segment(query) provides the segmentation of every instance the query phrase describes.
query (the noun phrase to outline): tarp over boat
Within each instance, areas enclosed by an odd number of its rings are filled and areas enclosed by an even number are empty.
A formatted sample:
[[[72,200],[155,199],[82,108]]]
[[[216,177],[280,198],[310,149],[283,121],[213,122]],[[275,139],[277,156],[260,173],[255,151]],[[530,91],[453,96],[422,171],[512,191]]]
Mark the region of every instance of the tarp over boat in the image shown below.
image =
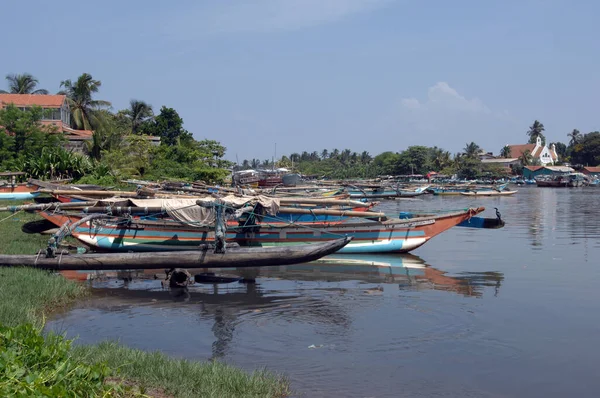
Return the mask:
[[[229,195],[217,198],[210,196],[194,198],[152,199],[140,199],[130,198],[125,200],[121,198],[107,199],[99,200],[95,206],[130,206],[144,208],[159,208],[175,220],[188,225],[213,225],[216,220],[216,212],[214,207],[209,207],[199,206],[198,203],[204,203],[208,206],[212,203],[217,202],[227,208],[234,209],[240,209],[249,206],[256,206],[257,204],[263,207],[269,215],[276,215],[280,207],[280,202],[278,198],[273,198],[262,195],[252,196]]]

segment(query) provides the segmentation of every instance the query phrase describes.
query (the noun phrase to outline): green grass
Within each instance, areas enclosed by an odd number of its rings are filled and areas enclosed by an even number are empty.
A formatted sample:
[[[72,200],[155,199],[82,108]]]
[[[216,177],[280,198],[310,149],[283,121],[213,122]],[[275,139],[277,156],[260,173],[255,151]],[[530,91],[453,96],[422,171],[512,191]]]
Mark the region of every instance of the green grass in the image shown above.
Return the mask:
[[[9,326],[14,326],[29,322],[39,327],[43,325],[46,314],[71,304],[78,298],[85,296],[89,292],[84,286],[65,279],[61,276],[46,271],[28,268],[15,267],[17,268],[0,268],[0,323]]]
[[[73,351],[73,355],[80,360],[92,365],[105,362],[110,368],[119,369],[119,374],[126,379],[135,381],[140,386],[142,391],[147,388],[161,387],[168,393],[178,397],[284,397],[290,394],[287,381],[282,377],[263,371],[248,373],[218,361],[205,362],[203,363],[184,360],[177,360],[170,358],[159,352],[149,352],[128,348],[114,342],[105,342],[97,345],[76,347]]]
[[[19,212],[12,214],[8,212],[0,212],[0,252],[3,254],[36,254],[39,250],[47,246],[49,235],[32,234],[28,234],[21,231],[21,227],[26,223],[30,221],[40,220],[42,218],[34,213]],[[0,206],[10,206],[23,204],[22,202],[4,201],[0,201]]]
[[[107,342],[96,345],[72,347],[69,351],[69,356],[73,363],[101,366],[104,362],[112,370],[111,379],[131,385],[148,396],[198,397],[283,397],[290,394],[288,382],[282,377],[265,371],[249,373],[219,362],[195,362],[170,358],[158,352],[147,352],[128,348],[113,342]],[[89,290],[85,285],[68,280],[59,275],[46,271],[22,267],[0,268],[0,325],[15,327],[31,323],[36,329],[41,329],[47,316],[53,312],[67,307],[77,300],[89,294]],[[0,254],[34,254],[47,245],[48,235],[27,234],[21,231],[22,224],[42,218],[34,214],[20,212],[9,218],[10,213],[0,213]],[[113,396],[138,396],[138,394],[128,393]],[[15,205],[21,203],[1,203],[0,206]],[[0,366],[0,385],[3,378]]]

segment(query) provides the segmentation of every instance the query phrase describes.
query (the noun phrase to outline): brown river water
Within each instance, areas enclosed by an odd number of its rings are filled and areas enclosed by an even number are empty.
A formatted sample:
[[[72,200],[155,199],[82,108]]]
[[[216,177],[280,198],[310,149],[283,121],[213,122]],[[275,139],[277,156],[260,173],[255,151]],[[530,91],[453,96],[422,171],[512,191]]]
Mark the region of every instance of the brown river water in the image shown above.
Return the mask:
[[[195,284],[187,292],[163,290],[159,280],[136,278],[130,281],[112,279],[92,282],[94,296],[49,322],[47,327],[77,338],[80,344],[116,339],[131,347],[161,351],[172,356],[197,360],[219,359],[248,370],[264,367],[288,376],[296,396],[313,397],[531,397],[598,396],[600,386],[600,188],[561,189],[521,187],[515,196],[495,198],[439,197],[383,202],[378,209],[393,214],[404,211],[459,209],[470,206],[486,206],[485,216],[494,217],[494,207],[498,207],[507,226],[497,230],[455,228],[443,233],[409,255],[335,256],[331,261],[294,266],[265,268],[255,272],[256,284],[235,283],[215,285]]]

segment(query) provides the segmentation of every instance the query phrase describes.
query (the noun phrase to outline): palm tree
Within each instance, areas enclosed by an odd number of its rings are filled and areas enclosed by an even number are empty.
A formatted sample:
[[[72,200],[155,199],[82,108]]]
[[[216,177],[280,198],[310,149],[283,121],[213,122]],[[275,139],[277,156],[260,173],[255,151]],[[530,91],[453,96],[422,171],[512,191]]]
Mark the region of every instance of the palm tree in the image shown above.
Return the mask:
[[[363,151],[360,156],[361,160],[362,163],[365,164],[369,163],[372,159],[368,151]]]
[[[326,149],[324,149],[321,153],[321,157],[323,160],[328,158],[329,154],[328,150]]]
[[[573,131],[567,135],[571,138],[571,139],[568,145],[572,147],[580,142],[582,137],[580,131],[577,129],[573,129]]]
[[[533,158],[530,151],[529,150],[525,150],[522,154],[520,158],[521,164],[524,166],[528,166],[532,164]]]
[[[38,83],[38,80],[30,74],[26,73],[22,74],[10,74],[6,76],[6,79],[9,83],[9,91],[0,90],[0,93],[21,94],[48,94],[48,91],[44,89],[35,89]]]
[[[511,150],[510,146],[506,145],[505,145],[500,152],[500,156],[501,156],[504,158],[510,158],[511,154]]]
[[[546,144],[545,143],[545,138],[543,134],[542,134],[545,130],[544,125],[537,120],[534,121],[534,122],[527,132],[527,134],[530,138],[528,143],[536,143],[538,137],[542,138],[542,145]]]
[[[67,80],[61,82],[60,86],[65,88],[58,93],[67,96],[72,116],[72,127],[78,129],[91,130],[98,126],[98,119],[95,113],[101,109],[110,107],[111,103],[107,101],[93,99],[92,95],[98,92],[102,82],[94,79],[90,74],[84,73],[74,82]]]
[[[133,134],[137,133],[141,124],[153,117],[153,113],[152,106],[142,101],[132,99],[130,102],[130,108],[125,110],[123,113],[127,116],[131,123],[131,130]]]
[[[479,153],[481,149],[476,143],[472,142],[468,144],[467,143],[463,150],[466,157],[471,158],[476,158]]]
[[[339,156],[340,152],[338,149],[334,149],[330,154],[330,158],[337,158]]]

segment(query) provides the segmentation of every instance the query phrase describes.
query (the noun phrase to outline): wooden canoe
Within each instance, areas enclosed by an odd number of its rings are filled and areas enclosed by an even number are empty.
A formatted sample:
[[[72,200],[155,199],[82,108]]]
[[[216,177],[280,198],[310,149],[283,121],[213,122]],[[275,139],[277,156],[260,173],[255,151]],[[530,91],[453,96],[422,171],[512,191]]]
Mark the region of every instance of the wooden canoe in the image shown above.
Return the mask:
[[[493,191],[478,191],[466,192],[462,192],[459,194],[466,196],[509,196],[514,194],[518,192],[517,190],[511,191],[497,191],[491,190]]]
[[[254,267],[288,265],[309,262],[335,252],[347,245],[352,240],[351,236],[343,238],[320,243],[273,247],[235,247],[227,249],[226,254],[214,253],[212,248],[208,246],[202,250],[180,251],[176,253],[170,252],[136,253],[110,253],[73,255],[69,254],[63,255],[59,254],[54,258],[46,258],[43,253],[39,255],[0,255],[0,267],[15,266],[26,266],[54,270],[122,270],[176,268],[209,268]]]

